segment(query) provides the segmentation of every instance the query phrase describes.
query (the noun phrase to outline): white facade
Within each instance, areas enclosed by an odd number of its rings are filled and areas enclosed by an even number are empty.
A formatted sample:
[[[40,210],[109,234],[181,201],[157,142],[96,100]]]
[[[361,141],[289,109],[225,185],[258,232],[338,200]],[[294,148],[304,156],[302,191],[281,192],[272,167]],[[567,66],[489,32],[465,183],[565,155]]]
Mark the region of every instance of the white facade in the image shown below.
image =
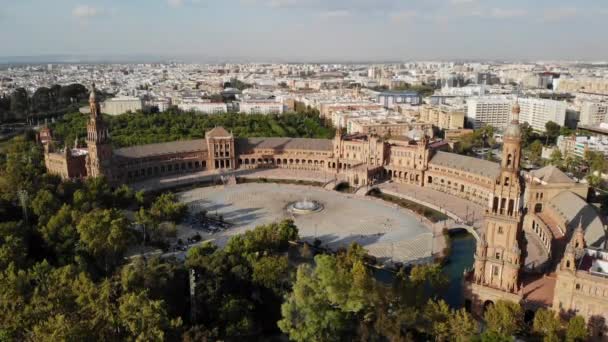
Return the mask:
[[[212,114],[219,114],[227,112],[227,105],[224,103],[200,102],[185,102],[178,105],[178,109],[185,111],[192,111],[201,113]]]
[[[520,98],[519,102],[521,109],[520,118],[520,122],[526,122],[535,130],[541,132],[545,132],[545,124],[551,120],[561,126],[565,125],[567,105],[565,102],[544,99],[530,98]]]
[[[579,122],[580,125],[593,126],[601,124],[603,122],[608,122],[608,103],[592,102],[584,102],[581,107]]]
[[[109,99],[103,102],[101,110],[104,113],[110,115],[119,115],[130,112],[142,111],[143,103],[141,99],[137,97],[117,97],[115,98]]]
[[[602,153],[606,157],[608,157],[608,138],[604,137],[594,136],[590,137],[584,136],[580,136],[576,138],[576,143],[574,147],[574,155],[584,159],[585,151],[598,152]]]
[[[510,120],[513,103],[513,100],[508,98],[502,97],[498,98],[494,97],[478,97],[476,98],[472,98],[467,101],[467,121],[472,122],[475,129],[479,128],[485,125],[490,125],[497,128],[502,128],[506,127]]]
[[[281,114],[284,112],[284,108],[283,103],[275,101],[244,101],[239,103],[239,110],[241,113],[252,114]]]

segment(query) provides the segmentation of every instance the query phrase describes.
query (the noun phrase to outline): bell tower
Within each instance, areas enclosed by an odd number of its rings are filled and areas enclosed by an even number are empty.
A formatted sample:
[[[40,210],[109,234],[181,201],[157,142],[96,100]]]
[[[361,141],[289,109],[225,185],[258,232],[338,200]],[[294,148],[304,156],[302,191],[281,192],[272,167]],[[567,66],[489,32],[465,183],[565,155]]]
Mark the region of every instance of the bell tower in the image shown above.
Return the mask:
[[[93,83],[89,99],[90,111],[90,116],[87,125],[87,136],[86,140],[87,144],[88,154],[86,161],[87,177],[97,177],[104,176],[110,180],[111,178],[111,169],[112,149],[110,142],[109,130],[101,115],[100,105],[96,93],[95,85]]]
[[[481,302],[503,298],[518,301],[520,290],[519,278],[522,261],[522,252],[520,248],[519,238],[521,233],[521,218],[520,207],[521,187],[520,176],[521,144],[521,130],[519,123],[520,105],[516,104],[513,109],[512,121],[505,131],[500,172],[495,181],[492,199],[491,199],[484,218],[484,231],[479,242],[475,253],[474,272],[470,289],[471,293],[464,293],[468,297]]]

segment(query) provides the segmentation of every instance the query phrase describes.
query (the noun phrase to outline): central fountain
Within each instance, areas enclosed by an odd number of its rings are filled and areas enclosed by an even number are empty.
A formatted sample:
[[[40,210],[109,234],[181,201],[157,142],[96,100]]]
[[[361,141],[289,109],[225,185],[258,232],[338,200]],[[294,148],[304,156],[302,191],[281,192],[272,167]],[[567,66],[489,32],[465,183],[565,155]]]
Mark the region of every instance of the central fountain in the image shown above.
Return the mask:
[[[288,204],[287,210],[292,213],[301,215],[315,213],[323,210],[324,206],[317,201],[311,200],[304,198],[304,200],[299,201]]]

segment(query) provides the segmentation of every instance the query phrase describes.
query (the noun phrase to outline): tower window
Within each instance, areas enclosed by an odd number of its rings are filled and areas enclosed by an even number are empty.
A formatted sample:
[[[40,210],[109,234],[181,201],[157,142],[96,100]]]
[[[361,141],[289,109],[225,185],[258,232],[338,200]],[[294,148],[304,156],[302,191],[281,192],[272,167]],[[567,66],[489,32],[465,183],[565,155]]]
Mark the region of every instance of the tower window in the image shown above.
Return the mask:
[[[500,226],[498,228],[498,234],[503,234],[504,233],[503,228],[504,227]]]
[[[511,167],[512,165],[512,156],[510,153],[507,158],[507,167]]]

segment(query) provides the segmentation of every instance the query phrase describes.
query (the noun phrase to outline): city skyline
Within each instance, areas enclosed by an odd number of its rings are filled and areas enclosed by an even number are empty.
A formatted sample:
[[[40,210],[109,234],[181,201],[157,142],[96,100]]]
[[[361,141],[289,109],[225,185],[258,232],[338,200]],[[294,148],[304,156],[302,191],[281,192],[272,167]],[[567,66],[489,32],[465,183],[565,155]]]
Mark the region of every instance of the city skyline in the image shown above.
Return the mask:
[[[275,0],[234,0],[219,2],[200,0],[182,0],[82,1],[62,0],[51,3],[38,0],[17,1],[9,0],[0,11],[0,44],[5,47],[0,54],[2,58],[22,56],[71,56],[91,58],[124,59],[178,59],[189,62],[240,61],[354,61],[394,61],[420,59],[543,60],[604,60],[608,54],[608,39],[602,33],[602,19],[608,15],[608,6],[597,0],[580,1],[576,7],[565,1],[538,1],[533,4],[521,1],[441,0],[401,2],[394,0],[367,1]]]

